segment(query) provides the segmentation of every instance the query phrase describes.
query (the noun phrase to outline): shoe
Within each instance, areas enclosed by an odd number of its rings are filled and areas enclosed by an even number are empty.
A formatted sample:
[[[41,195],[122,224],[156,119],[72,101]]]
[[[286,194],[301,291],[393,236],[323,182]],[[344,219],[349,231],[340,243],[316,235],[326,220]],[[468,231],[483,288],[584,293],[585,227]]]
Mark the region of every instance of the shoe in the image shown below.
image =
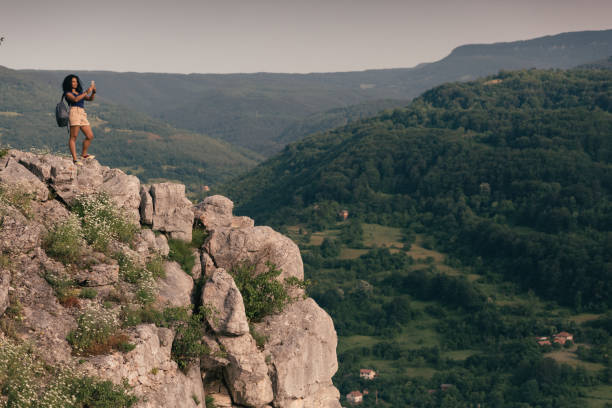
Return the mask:
[[[78,160],[73,160],[73,163],[78,166],[82,166],[83,165],[82,161]]]
[[[87,155],[82,156],[81,158],[86,160],[90,159],[94,159],[95,157],[95,155],[85,154]]]

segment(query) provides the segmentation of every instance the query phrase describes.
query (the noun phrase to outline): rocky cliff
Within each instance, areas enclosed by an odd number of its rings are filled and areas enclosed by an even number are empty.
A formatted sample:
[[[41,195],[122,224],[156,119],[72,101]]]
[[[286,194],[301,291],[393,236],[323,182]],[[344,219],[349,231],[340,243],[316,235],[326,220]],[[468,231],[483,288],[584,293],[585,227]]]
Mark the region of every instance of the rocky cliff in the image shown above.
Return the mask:
[[[88,160],[76,167],[69,158],[10,150],[0,159],[0,317],[0,342],[7,345],[28,344],[31,353],[47,367],[61,367],[80,376],[122,385],[138,398],[133,407],[287,407],[339,407],[339,394],[330,379],[337,370],[336,335],[331,318],[297,285],[288,289],[290,301],[281,311],[249,322],[244,300],[231,272],[241,265],[249,265],[254,279],[273,264],[279,270],[278,283],[303,280],[303,266],[298,247],[291,240],[268,227],[254,225],[253,219],[232,216],[233,203],[227,198],[215,195],[194,206],[185,196],[185,186],[168,182],[143,186],[137,178]],[[191,242],[195,224],[205,239],[188,254],[197,261],[192,265],[169,260],[169,245],[178,241]],[[116,230],[102,215],[111,207],[119,211],[122,229]],[[7,370],[6,354],[0,354],[0,382],[12,382]],[[7,393],[0,397],[0,407],[13,397]],[[183,320],[174,317],[184,310]]]

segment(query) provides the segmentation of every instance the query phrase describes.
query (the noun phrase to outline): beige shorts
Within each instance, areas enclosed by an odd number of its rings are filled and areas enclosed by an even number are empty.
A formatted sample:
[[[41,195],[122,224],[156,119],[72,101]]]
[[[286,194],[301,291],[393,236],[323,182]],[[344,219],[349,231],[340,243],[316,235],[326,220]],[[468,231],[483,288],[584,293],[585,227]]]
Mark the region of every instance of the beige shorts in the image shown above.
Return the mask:
[[[87,119],[87,115],[84,109],[79,107],[74,106],[70,108],[69,115],[69,122],[70,126],[89,126],[90,124]]]

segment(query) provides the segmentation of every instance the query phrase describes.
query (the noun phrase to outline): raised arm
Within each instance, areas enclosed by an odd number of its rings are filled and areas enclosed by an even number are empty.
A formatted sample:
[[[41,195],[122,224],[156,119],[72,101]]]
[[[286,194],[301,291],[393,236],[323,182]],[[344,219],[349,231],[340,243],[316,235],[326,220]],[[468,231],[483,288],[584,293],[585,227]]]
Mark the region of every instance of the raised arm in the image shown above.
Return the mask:
[[[80,101],[84,99],[87,100],[93,100],[93,97],[88,95],[93,89],[94,88],[90,86],[85,92],[77,96],[75,96],[70,92],[66,93],[65,96],[67,100],[73,103],[79,102]]]

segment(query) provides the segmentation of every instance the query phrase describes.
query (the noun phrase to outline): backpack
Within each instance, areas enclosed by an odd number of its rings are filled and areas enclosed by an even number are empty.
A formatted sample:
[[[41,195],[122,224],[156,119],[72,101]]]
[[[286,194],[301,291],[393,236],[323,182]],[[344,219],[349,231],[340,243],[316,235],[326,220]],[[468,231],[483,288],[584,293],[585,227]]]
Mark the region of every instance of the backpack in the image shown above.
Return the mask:
[[[55,114],[57,123],[59,127],[64,127],[68,125],[69,119],[69,114],[68,109],[63,101],[65,96],[63,93],[59,103],[57,104]]]

